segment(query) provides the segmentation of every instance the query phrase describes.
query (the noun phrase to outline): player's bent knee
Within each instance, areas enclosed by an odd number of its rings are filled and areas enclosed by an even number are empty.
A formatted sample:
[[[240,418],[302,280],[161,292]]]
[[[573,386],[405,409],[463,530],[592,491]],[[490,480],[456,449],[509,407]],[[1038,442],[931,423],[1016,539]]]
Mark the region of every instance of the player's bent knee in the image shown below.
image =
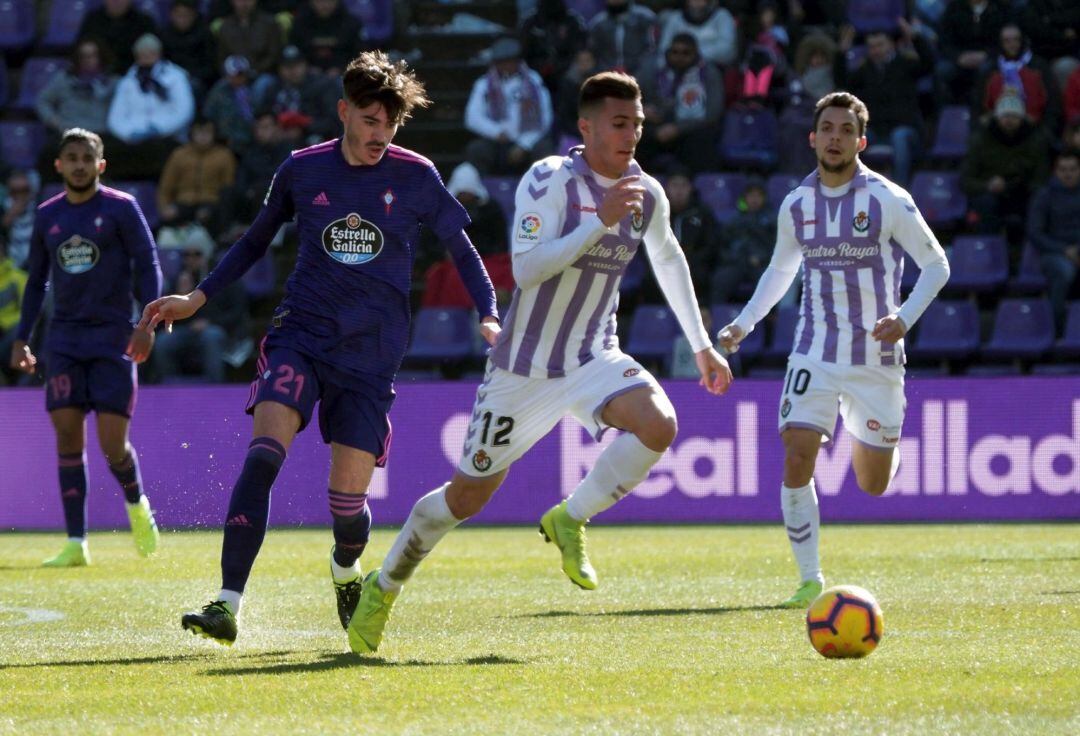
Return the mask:
[[[876,496],[880,496],[884,494],[888,488],[889,480],[887,477],[883,478],[878,477],[868,478],[859,477],[857,473],[857,481],[861,490],[869,495]]]
[[[678,431],[678,424],[675,416],[656,415],[642,424],[634,433],[643,444],[653,450],[659,452],[667,449],[673,443]]]

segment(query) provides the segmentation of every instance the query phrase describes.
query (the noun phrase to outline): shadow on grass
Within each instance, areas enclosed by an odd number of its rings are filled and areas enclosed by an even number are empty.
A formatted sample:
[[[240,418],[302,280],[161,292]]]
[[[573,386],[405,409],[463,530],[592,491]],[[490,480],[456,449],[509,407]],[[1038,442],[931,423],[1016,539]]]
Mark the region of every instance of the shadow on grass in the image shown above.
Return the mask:
[[[612,611],[550,611],[516,615],[511,618],[555,618],[578,617],[655,617],[697,615],[718,615],[743,612],[779,610],[791,610],[777,605],[756,605],[752,606],[741,606],[698,608],[640,609],[636,609]]]
[[[978,562],[985,563],[1015,563],[1038,562],[1076,562],[1080,561],[1080,556],[1059,556],[1057,557],[1012,557],[990,558],[981,558]]]
[[[218,655],[213,651],[204,652],[142,657],[102,659],[43,661],[12,664],[0,662],[0,670],[9,669],[51,667],[76,667],[155,664],[191,662],[203,660],[214,660]],[[253,659],[288,656],[297,653],[289,650],[252,653],[234,655],[234,658]]]
[[[1046,591],[1042,593],[1042,595],[1049,596],[1071,596],[1080,595],[1080,590],[1058,590],[1054,591]]]
[[[459,661],[389,660],[378,657],[362,656],[350,653],[323,653],[315,661],[297,662],[280,662],[271,664],[234,667],[219,667],[202,673],[211,676],[258,675],[269,675],[318,672],[339,669],[348,669],[360,667],[381,668],[416,667],[450,667],[470,665],[505,665],[528,664],[528,661],[497,655],[487,655],[469,658]]]

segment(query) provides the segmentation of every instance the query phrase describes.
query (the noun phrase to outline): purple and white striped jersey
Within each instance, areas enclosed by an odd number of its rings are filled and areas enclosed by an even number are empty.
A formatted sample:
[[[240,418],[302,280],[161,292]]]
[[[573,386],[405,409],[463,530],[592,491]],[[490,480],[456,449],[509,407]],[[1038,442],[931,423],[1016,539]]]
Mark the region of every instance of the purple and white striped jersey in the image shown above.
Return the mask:
[[[643,241],[658,280],[695,352],[712,344],[700,318],[686,261],[669,225],[669,206],[662,186],[633,162],[624,175],[640,175],[645,191],[643,212],[628,214],[622,221],[607,229],[596,213],[606,189],[615,183],[591,170],[578,146],[565,157],[551,156],[536,162],[519,182],[511,243],[516,289],[491,359],[495,366],[516,374],[537,378],[558,378],[589,362],[602,351],[618,349],[616,318],[621,278]]]
[[[859,164],[850,183],[833,189],[822,186],[817,170],[803,180],[785,199],[780,208],[777,241],[771,263],[755,294],[734,323],[749,333],[780,298],[802,262],[803,267],[802,302],[792,351],[824,362],[848,365],[899,366],[905,362],[903,339],[896,343],[878,342],[870,336],[877,320],[896,313],[909,329],[948,278],[948,265],[944,252],[907,191]],[[916,288],[902,308],[900,290],[905,250],[923,270]],[[770,270],[788,276],[782,288],[769,285]]]

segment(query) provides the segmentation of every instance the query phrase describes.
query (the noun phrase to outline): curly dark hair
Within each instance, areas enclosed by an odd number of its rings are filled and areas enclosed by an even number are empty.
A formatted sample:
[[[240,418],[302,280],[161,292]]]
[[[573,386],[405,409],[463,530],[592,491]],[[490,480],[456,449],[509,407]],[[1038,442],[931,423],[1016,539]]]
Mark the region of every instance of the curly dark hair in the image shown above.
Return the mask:
[[[864,102],[854,95],[847,92],[833,92],[824,96],[816,103],[813,121],[813,131],[817,130],[819,120],[824,110],[830,107],[837,107],[851,110],[856,116],[858,123],[858,131],[860,136],[864,136],[869,120],[869,114],[868,109]]]
[[[423,85],[404,61],[393,62],[383,51],[369,51],[360,54],[349,63],[343,75],[344,98],[356,107],[365,107],[378,101],[383,107],[392,123],[401,124],[410,117],[414,107],[426,107],[431,104]]]

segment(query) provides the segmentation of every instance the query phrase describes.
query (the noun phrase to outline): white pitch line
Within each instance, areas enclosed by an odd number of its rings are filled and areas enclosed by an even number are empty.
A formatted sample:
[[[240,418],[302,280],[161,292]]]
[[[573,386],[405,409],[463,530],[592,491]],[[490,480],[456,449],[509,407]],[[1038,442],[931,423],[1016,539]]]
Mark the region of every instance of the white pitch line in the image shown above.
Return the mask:
[[[56,621],[66,618],[62,612],[49,609],[43,609],[5,606],[0,605],[0,614],[6,613],[17,614],[23,616],[23,620],[5,621],[0,619],[0,627],[5,626],[16,626],[39,623],[44,623]]]

